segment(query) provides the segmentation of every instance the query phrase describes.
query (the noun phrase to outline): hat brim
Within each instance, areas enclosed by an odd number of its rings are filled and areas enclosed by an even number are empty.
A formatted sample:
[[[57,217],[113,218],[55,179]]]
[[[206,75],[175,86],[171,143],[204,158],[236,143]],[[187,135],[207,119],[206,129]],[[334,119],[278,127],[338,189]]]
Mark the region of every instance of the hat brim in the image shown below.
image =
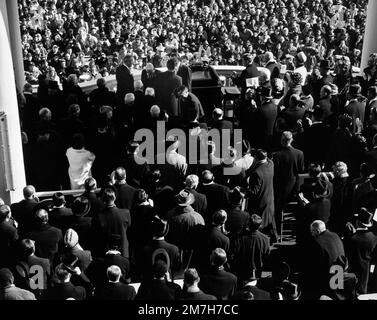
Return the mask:
[[[195,202],[195,198],[193,194],[190,193],[189,197],[188,195],[188,198],[185,203],[178,202],[180,201],[178,199],[177,202],[178,206],[182,206],[183,207],[188,206],[194,203]]]

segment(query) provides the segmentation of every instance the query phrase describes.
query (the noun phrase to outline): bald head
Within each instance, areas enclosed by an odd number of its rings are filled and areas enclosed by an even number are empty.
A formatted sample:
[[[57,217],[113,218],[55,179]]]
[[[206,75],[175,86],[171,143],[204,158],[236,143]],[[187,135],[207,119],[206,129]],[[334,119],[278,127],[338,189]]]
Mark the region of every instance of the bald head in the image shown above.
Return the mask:
[[[24,186],[23,193],[25,199],[33,199],[36,191],[34,187],[35,186],[29,185],[25,187]]]

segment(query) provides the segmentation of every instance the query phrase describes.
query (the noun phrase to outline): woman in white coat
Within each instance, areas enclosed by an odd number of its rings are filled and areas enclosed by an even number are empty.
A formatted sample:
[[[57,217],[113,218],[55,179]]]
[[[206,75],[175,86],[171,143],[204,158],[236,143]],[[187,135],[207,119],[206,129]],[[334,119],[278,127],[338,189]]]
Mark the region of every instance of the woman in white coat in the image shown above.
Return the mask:
[[[85,149],[84,137],[80,134],[76,134],[73,138],[72,148],[67,149],[66,155],[69,163],[68,175],[69,173],[71,188],[72,190],[83,189],[84,183],[87,178],[92,176],[91,171],[92,166],[95,159],[95,155],[91,152]]]

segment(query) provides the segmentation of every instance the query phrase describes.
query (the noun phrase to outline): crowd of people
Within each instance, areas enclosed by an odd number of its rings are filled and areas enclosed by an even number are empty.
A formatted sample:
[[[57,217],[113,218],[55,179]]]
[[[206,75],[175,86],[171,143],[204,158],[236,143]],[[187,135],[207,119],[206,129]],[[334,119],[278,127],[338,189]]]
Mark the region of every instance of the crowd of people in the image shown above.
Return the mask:
[[[121,64],[125,53],[134,54],[134,69],[141,69],[150,61],[156,66],[164,66],[169,55],[174,52],[187,61],[197,61],[204,57],[210,60],[211,64],[228,65],[241,65],[243,54],[253,52],[259,57],[267,51],[271,51],[279,62],[289,55],[294,56],[302,50],[308,56],[306,66],[310,72],[320,60],[337,55],[349,57],[351,65],[360,66],[367,1],[334,0],[273,0],[269,1],[209,0],[168,1],[140,0],[130,2],[115,0],[98,1],[24,0],[19,2],[19,8],[25,69],[28,82],[36,84],[40,75],[62,83],[70,73],[76,73],[82,82],[115,73],[117,66]],[[261,65],[269,62],[261,60]]]
[[[364,2],[342,2],[349,9],[336,21],[327,15],[332,2],[303,1],[214,1],[186,8],[186,2],[149,2],[127,11],[126,2],[51,1],[46,8],[66,8],[68,25],[55,25],[56,30],[67,30],[74,35],[87,25],[90,43],[96,33],[85,17],[74,16],[83,8],[104,37],[122,25],[117,19],[125,18],[124,25],[133,27],[118,37],[131,44],[137,43],[138,25],[153,25],[154,7],[161,5],[175,14],[157,16],[163,24],[178,25],[174,19],[190,22],[195,29],[195,19],[178,17],[178,13],[209,19],[215,12],[220,21],[221,36],[226,37],[228,29],[251,42],[250,51],[241,51],[241,62],[245,67],[241,74],[233,74],[232,81],[237,88],[229,89],[212,104],[203,105],[192,89],[192,70],[180,48],[166,52],[166,72],[157,71],[164,55],[157,55],[143,67],[141,80],[135,81],[132,70],[139,58],[137,52],[124,48],[114,72],[117,80],[117,92],[110,92],[103,77],[97,80],[97,88],[86,96],[78,85],[82,68],[77,64],[71,69],[65,68],[66,79],[38,76],[38,93],[33,95],[32,84],[28,81],[19,100],[25,167],[27,179],[23,202],[0,205],[0,299],[22,299],[225,300],[302,300],[318,299],[351,300],[376,290],[375,266],[377,191],[377,54],[372,54],[361,77],[352,73],[356,43],[352,42],[354,31],[361,33]],[[292,210],[296,219],[294,257],[274,255],[271,246],[283,240],[284,213]],[[272,31],[280,33],[279,24],[298,29],[294,36],[291,31],[284,37],[296,39],[301,46],[291,45],[282,62]],[[213,53],[216,46],[211,33],[204,30],[210,44],[202,55],[203,70],[211,71],[210,61],[220,56]],[[135,133],[144,128],[154,133],[146,152],[152,151],[154,161],[146,161],[142,148],[145,140],[135,139]],[[70,198],[57,191],[50,200],[37,199],[35,191],[85,190],[79,197]],[[236,136],[240,129],[243,137],[227,145],[210,137],[211,128]],[[179,129],[197,142],[198,152],[193,152],[188,141],[169,133],[169,129]],[[230,20],[244,13],[246,22],[251,24],[250,33]],[[326,46],[324,55],[306,48],[306,41]],[[232,118],[227,118],[226,98],[236,96]],[[36,282],[32,270],[37,265],[43,269],[43,277]],[[341,268],[343,286],[334,280],[334,267]],[[52,21],[60,15],[50,14],[37,23]],[[346,28],[333,29],[329,27],[346,20]],[[183,276],[183,289],[172,281]],[[264,47],[259,45],[264,35],[270,35]],[[149,11],[152,18],[135,19]],[[141,282],[137,293],[130,283]],[[266,75],[257,70],[262,66],[270,71]],[[21,8],[29,22],[25,2]],[[295,17],[305,22],[305,26],[295,23]],[[272,271],[271,277],[265,277],[262,271]],[[100,21],[115,20],[104,24],[102,31]],[[195,36],[200,37],[200,22]],[[309,174],[302,182],[301,175],[305,173]],[[262,35],[252,33],[258,28]]]

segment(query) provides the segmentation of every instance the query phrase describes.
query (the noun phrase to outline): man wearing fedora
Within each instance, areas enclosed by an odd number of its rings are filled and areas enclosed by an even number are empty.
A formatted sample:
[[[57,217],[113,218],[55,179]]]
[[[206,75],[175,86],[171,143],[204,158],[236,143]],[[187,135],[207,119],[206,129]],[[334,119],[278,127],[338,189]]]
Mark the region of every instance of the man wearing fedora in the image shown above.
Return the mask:
[[[360,294],[366,294],[368,291],[368,284],[370,271],[370,267],[372,259],[375,254],[375,249],[377,245],[377,234],[371,230],[373,223],[373,215],[375,214],[366,208],[361,208],[357,216],[356,227],[349,223],[347,225],[351,235],[345,242],[346,253],[350,263],[351,271],[355,273],[359,281],[358,280],[357,292]]]
[[[253,131],[255,135],[249,138],[255,148],[268,148],[271,143],[272,138],[274,131],[274,127],[278,112],[278,108],[273,101],[272,90],[270,87],[262,87],[260,92],[261,100],[261,105],[257,109],[255,113],[256,120],[255,118],[256,127]]]
[[[243,70],[241,74],[237,76],[238,75],[234,73],[232,76],[232,80],[235,84],[236,85],[241,88],[241,99],[245,101],[245,96],[247,88],[247,79],[258,78],[259,74],[257,66],[255,62],[254,61],[254,56],[250,53],[248,53],[243,56],[243,61],[246,68],[247,69]]]
[[[169,232],[167,236],[168,241],[177,246],[181,249],[193,249],[193,243],[196,238],[197,232],[200,227],[204,227],[205,223],[203,217],[199,213],[195,212],[191,205],[195,201],[194,197],[192,193],[186,190],[182,190],[177,194],[175,198],[176,202],[176,206],[169,215],[170,217],[168,221],[170,228]]]
[[[178,247],[166,241],[165,238],[169,231],[169,225],[167,221],[161,219],[156,215],[151,222],[151,227],[153,238],[143,247],[142,252],[142,257],[139,266],[142,271],[143,279],[149,278],[152,274],[153,261],[153,257],[157,252],[162,251],[166,252],[169,258],[170,264],[169,263],[170,269],[169,271],[173,273],[179,271],[181,264],[181,258]]]
[[[231,267],[232,272],[237,276],[239,281],[252,279],[253,277],[260,278],[262,274],[262,269],[265,264],[270,253],[270,241],[267,236],[259,231],[262,223],[261,217],[253,213],[250,218],[248,225],[248,229],[243,231],[243,233],[233,239],[231,247],[233,249],[230,255]]]
[[[248,213],[242,210],[242,206],[245,198],[246,190],[242,190],[240,187],[236,187],[230,191],[229,196],[229,206],[227,209],[227,219],[225,225],[225,229],[229,232],[228,236],[231,238],[236,237],[246,230],[250,217]]]
[[[360,85],[356,84],[355,85],[351,85],[349,89],[348,96],[349,99],[346,104],[345,109],[346,113],[347,113],[352,117],[353,121],[353,133],[358,133],[358,129],[357,120],[357,118],[359,122],[362,129],[364,123],[365,117],[366,99],[362,96],[361,95],[361,89]]]

